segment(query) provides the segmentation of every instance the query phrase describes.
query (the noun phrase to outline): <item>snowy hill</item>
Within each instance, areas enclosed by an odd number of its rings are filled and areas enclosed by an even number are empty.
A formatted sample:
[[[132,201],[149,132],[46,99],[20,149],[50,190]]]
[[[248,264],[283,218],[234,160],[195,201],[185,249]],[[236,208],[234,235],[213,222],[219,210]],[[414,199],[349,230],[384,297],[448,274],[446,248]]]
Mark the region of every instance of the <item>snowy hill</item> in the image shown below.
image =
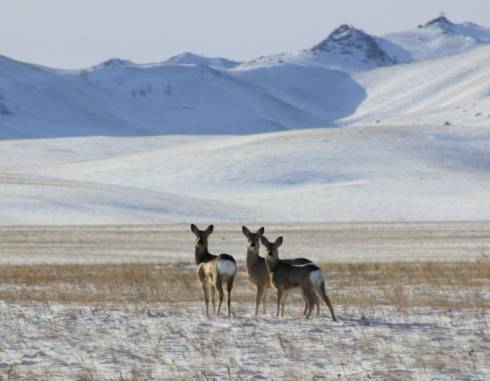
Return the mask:
[[[235,67],[239,65],[239,62],[220,57],[206,57],[194,54],[190,52],[186,52],[179,55],[174,56],[163,63],[172,64],[184,64],[205,65],[216,68],[221,69],[227,69]]]
[[[412,127],[379,126],[305,130],[243,136],[208,136],[124,138],[83,138],[4,141],[0,143],[0,224],[97,224],[152,223],[176,221],[221,222],[275,222],[406,220],[459,220],[490,219],[490,163],[489,159],[490,135],[487,127]]]
[[[320,65],[328,68],[351,72],[363,71],[396,63],[380,47],[375,39],[368,34],[352,26],[344,24],[337,28],[325,39],[311,48],[295,53],[288,54],[286,53],[258,58],[258,59],[242,64],[240,68],[245,68],[267,66],[287,63],[291,63],[307,65]]]
[[[424,25],[420,25],[417,29],[404,32],[393,33],[377,38],[377,42],[382,49],[396,62],[411,62],[417,60],[437,58],[445,55],[459,53],[464,51],[490,42],[490,29],[482,27],[476,24],[467,22],[459,24],[453,23],[443,16],[441,16],[428,22]]]
[[[75,73],[42,68],[3,58],[0,62],[0,138],[55,137],[89,135],[143,135],[208,133],[219,134],[239,134],[282,130],[334,124],[337,119],[350,115],[364,97],[364,91],[345,73],[324,68],[288,65],[271,70],[265,67],[247,71],[223,70],[203,64],[173,64],[171,60],[160,64],[136,65],[126,61],[111,60],[87,70]]]
[[[447,56],[436,59],[416,62],[406,65],[396,65],[362,73],[358,73],[352,77],[362,88],[366,89],[367,94],[365,99],[352,115],[339,122],[348,125],[356,124],[361,125],[371,124],[424,125],[428,124],[441,125],[448,123],[465,126],[473,125],[490,126],[490,68],[488,64],[490,56],[490,45],[485,45],[460,54]]]
[[[263,57],[243,64],[220,57],[210,58],[186,52],[160,63],[142,64],[115,58],[84,70],[59,70],[20,62],[0,56],[0,138],[32,138],[100,135],[115,136],[141,136],[171,134],[248,134],[318,127],[344,126],[354,124],[386,122],[392,124],[433,124],[488,125],[488,72],[486,63],[490,57],[490,30],[471,23],[455,24],[441,16],[411,31],[376,37],[345,24],[336,29],[325,39],[311,48],[294,53]]]

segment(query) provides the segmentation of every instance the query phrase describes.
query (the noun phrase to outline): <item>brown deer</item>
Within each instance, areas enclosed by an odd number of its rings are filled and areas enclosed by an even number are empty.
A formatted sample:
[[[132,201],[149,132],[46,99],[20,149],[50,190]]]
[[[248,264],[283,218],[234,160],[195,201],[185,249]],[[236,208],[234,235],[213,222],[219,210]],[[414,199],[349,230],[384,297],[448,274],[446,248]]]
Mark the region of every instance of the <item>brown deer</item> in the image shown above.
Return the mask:
[[[294,266],[284,261],[279,259],[278,248],[283,242],[283,237],[278,237],[274,243],[269,242],[265,236],[261,236],[261,241],[267,250],[266,264],[271,276],[272,283],[277,290],[277,316],[284,316],[284,305],[283,300],[291,289],[300,288],[304,298],[308,305],[307,308],[306,318],[309,318],[316,302],[315,293],[325,302],[330,311],[333,320],[337,321],[330,301],[325,290],[325,274],[319,267],[313,264],[308,264],[304,266]]]
[[[222,303],[224,298],[223,285],[226,284],[227,296],[228,316],[231,316],[231,293],[233,286],[234,279],[237,269],[236,263],[233,257],[227,254],[214,255],[208,252],[208,238],[214,228],[212,224],[204,231],[199,230],[196,225],[192,224],[190,229],[196,237],[195,246],[195,260],[198,267],[198,276],[203,288],[206,314],[209,318],[209,295],[211,292],[211,296],[214,314],[219,315]],[[216,289],[218,290],[219,298],[219,303],[216,311],[216,301],[215,297]]]
[[[270,276],[266,263],[264,258],[259,255],[260,245],[260,241],[265,231],[264,227],[261,227],[257,232],[253,233],[245,226],[242,226],[242,231],[247,239],[247,252],[246,263],[249,276],[249,281],[255,285],[257,289],[255,314],[258,315],[261,301],[263,305],[263,313],[266,314],[267,302],[267,297],[268,289],[272,287]],[[313,263],[313,262],[305,258],[297,258],[293,259],[285,259],[284,262],[295,266],[301,266]],[[319,299],[315,296],[317,311],[317,315],[319,315]],[[304,314],[306,314],[308,304],[305,299],[305,307]],[[286,301],[284,297],[283,304]]]

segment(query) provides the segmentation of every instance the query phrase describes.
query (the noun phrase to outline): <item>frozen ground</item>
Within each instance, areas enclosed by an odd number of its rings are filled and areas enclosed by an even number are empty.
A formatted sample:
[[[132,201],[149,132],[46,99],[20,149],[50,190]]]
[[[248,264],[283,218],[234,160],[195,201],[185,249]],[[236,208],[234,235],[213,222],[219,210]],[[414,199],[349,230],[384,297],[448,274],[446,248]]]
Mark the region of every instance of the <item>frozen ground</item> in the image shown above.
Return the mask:
[[[243,304],[236,307],[236,316],[230,319],[224,317],[208,319],[203,317],[201,304],[166,304],[92,307],[71,305],[1,302],[1,329],[0,374],[6,379],[88,380],[194,379],[211,380],[267,379],[406,380],[486,380],[490,375],[490,318],[488,311],[476,309],[458,310],[429,308],[415,309],[402,313],[387,307],[360,308],[354,307],[337,307],[340,320],[336,323],[324,316],[307,321],[299,318],[300,306],[291,306],[287,318],[266,316],[257,320],[251,316],[253,305]]]

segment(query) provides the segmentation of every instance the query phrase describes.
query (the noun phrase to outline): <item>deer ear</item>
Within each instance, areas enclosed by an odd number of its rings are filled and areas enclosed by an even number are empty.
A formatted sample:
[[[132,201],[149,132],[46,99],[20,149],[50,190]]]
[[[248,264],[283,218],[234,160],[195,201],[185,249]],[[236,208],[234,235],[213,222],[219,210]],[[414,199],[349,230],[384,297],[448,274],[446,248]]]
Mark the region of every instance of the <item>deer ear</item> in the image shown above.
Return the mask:
[[[283,237],[281,236],[282,237],[278,237],[275,242],[274,245],[276,247],[278,247],[282,245],[283,241]]]
[[[265,231],[265,229],[266,228],[262,227],[257,231],[257,235],[258,233],[261,237],[264,233]]]
[[[261,241],[263,245],[267,247],[269,244],[269,242],[265,236],[261,236]]]
[[[243,234],[247,237],[249,237],[250,233],[249,229],[245,226],[242,226],[242,230]]]
[[[208,235],[212,233],[214,228],[214,226],[213,225],[209,225],[207,229],[206,230],[206,234]]]
[[[191,225],[191,231],[197,236],[199,234],[199,230],[196,225],[192,224]]]

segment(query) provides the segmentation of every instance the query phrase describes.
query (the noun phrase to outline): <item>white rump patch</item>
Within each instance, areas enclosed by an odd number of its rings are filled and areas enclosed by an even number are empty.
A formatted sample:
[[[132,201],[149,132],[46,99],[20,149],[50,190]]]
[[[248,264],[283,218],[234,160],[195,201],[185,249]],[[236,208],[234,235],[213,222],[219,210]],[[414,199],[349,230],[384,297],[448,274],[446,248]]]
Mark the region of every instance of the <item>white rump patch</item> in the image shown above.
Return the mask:
[[[323,271],[319,270],[315,270],[310,273],[309,276],[310,281],[313,286],[318,286],[323,282],[325,281],[325,275]]]
[[[227,260],[219,260],[217,265],[218,273],[221,275],[226,275],[230,277],[236,274],[236,265],[234,262]]]

